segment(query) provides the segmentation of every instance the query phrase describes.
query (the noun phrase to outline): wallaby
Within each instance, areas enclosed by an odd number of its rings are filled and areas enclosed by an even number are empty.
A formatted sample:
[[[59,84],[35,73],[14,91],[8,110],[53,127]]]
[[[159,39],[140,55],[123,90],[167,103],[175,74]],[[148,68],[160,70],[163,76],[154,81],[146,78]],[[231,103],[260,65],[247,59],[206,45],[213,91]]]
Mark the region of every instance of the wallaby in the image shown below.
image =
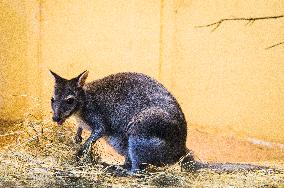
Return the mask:
[[[79,123],[75,140],[78,143],[82,141],[81,133],[83,129],[87,129],[92,133],[77,154],[78,159],[88,152],[94,142],[100,138],[105,137],[107,141],[117,152],[125,157],[124,167],[132,172],[136,172],[145,168],[145,164],[151,164],[157,166],[169,165],[178,162],[181,158],[185,156],[183,164],[191,164],[186,167],[190,170],[196,170],[200,168],[232,169],[236,169],[236,165],[232,164],[214,164],[210,165],[194,161],[193,157],[186,146],[187,129],[187,125],[185,117],[178,102],[164,86],[150,77],[140,73],[129,73],[129,72],[114,74],[98,80],[85,84],[88,74],[87,70],[71,80],[66,80],[50,70],[55,79],[54,95],[51,99],[51,104],[53,112],[52,119],[61,126],[67,118],[74,115]],[[251,165],[241,165],[239,168],[249,169],[254,167]]]

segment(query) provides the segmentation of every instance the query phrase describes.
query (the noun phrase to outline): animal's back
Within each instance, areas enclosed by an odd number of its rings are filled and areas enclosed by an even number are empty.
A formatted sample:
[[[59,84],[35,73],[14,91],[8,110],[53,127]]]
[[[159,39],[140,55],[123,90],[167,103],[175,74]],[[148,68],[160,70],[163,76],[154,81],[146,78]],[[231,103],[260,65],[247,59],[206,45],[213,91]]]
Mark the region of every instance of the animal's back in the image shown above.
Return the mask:
[[[111,125],[111,129],[116,132],[124,132],[133,130],[131,123],[134,117],[143,111],[150,111],[146,113],[151,113],[151,108],[155,111],[160,110],[164,113],[165,119],[169,119],[174,122],[173,125],[157,125],[150,130],[158,132],[169,130],[169,134],[179,134],[174,136],[178,136],[178,140],[185,143],[186,137],[186,121],[179,105],[174,97],[168,92],[164,86],[155,80],[141,73],[118,73],[87,84],[85,86],[86,93],[88,93],[90,104],[91,107],[93,100],[107,118]],[[141,125],[138,129],[144,129]],[[170,126],[167,130],[165,126]]]

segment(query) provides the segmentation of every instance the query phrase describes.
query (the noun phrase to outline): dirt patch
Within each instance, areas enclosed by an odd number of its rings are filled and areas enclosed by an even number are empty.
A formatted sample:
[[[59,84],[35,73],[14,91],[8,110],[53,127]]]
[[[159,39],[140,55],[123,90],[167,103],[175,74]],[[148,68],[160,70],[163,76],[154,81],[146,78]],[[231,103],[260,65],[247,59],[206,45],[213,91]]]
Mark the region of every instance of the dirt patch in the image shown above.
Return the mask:
[[[193,150],[195,154],[199,159],[203,161],[214,162],[228,162],[251,163],[265,165],[269,165],[284,166],[284,149],[279,147],[269,147],[250,143],[249,141],[244,138],[239,137],[235,136],[226,136],[216,133],[213,134],[211,130],[202,129],[199,127],[195,126],[190,129],[190,132],[188,138],[188,147]]]

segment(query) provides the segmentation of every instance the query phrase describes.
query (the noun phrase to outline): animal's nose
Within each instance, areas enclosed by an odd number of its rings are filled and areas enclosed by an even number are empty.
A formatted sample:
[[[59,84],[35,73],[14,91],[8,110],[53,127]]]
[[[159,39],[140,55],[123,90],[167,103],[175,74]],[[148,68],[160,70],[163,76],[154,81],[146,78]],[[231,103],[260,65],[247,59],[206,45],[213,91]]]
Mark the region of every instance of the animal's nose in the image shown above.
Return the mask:
[[[58,122],[62,119],[58,116],[53,116],[52,118],[54,122]]]

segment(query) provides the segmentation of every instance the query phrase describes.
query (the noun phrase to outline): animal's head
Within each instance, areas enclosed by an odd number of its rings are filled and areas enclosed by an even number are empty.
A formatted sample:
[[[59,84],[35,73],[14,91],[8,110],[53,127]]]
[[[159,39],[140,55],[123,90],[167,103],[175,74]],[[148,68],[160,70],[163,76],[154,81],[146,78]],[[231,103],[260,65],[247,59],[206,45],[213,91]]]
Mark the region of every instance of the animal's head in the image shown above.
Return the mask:
[[[88,71],[85,71],[76,77],[69,80],[66,79],[61,77],[55,73],[51,71],[50,71],[53,76],[55,81],[54,92],[53,96],[51,99],[51,105],[53,112],[53,118],[52,116],[53,121],[57,122],[58,125],[62,125],[66,119],[76,112],[80,109],[84,101],[84,92],[83,87],[87,78],[88,74]]]

